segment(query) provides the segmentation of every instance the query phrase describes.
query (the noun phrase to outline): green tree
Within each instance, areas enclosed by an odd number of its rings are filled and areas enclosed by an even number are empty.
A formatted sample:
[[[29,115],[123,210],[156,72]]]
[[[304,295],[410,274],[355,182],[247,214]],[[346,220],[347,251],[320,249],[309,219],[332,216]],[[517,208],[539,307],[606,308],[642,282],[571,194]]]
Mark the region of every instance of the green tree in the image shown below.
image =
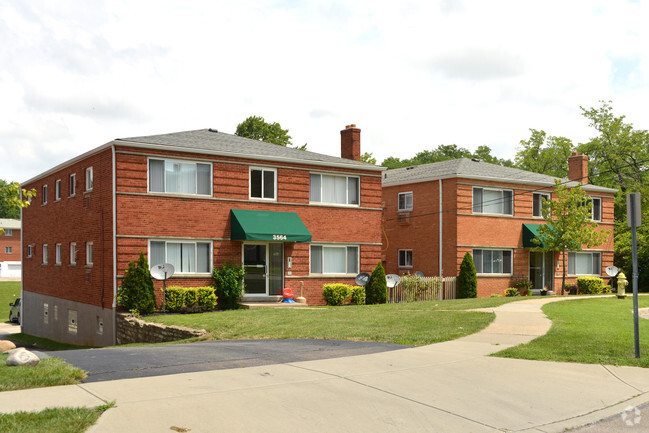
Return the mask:
[[[130,261],[128,269],[126,270],[120,287],[117,294],[117,302],[122,306],[135,314],[150,314],[155,310],[156,302],[154,284],[150,272],[148,262],[143,253],[141,251],[138,261]]]
[[[21,189],[19,184],[16,182],[7,182],[1,179],[0,180],[0,218],[12,218],[16,219],[20,218],[20,209],[29,206],[32,198],[36,196],[36,189],[29,190]],[[0,227],[0,236],[5,231]]]
[[[366,304],[382,304],[387,302],[387,284],[385,271],[380,261],[378,264],[371,274],[369,283],[366,287]]]
[[[543,199],[542,215],[546,224],[540,225],[537,236],[532,241],[539,246],[532,249],[539,251],[561,251],[563,261],[562,286],[562,296],[564,291],[566,272],[566,251],[582,251],[582,244],[589,248],[603,244],[610,234],[609,230],[596,231],[599,225],[591,220],[591,213],[592,205],[587,194],[582,189],[580,185],[570,188],[556,179],[556,200],[549,200]]]
[[[564,137],[547,136],[546,131],[540,130],[530,129],[531,135],[529,139],[520,141],[520,147],[515,157],[515,167],[524,170],[548,175],[563,178],[568,177],[568,171],[567,160],[571,155],[575,148],[571,141]]]
[[[432,150],[426,150],[419,152],[412,158],[402,160],[395,157],[388,157],[380,164],[389,169],[406,167],[463,158],[476,158],[491,163],[506,166],[513,166],[511,161],[497,158],[491,154],[491,149],[487,146],[483,145],[478,147],[476,152],[472,152],[465,148],[454,145],[441,145]]]
[[[377,162],[376,158],[372,156],[374,155],[373,154],[368,152],[366,152],[361,155],[361,161],[364,162],[371,164],[376,164]]]
[[[281,125],[277,122],[271,123],[266,122],[264,118],[260,116],[250,116],[237,126],[235,135],[288,147],[294,147],[301,150],[306,150],[307,146],[306,142],[303,146],[293,146],[288,129],[282,129]]]
[[[237,309],[239,306],[239,301],[241,297],[244,286],[244,282],[245,270],[243,266],[224,263],[220,269],[215,268],[213,271],[213,286],[217,295],[218,300],[222,307],[228,309]]]
[[[477,275],[476,270],[472,256],[468,251],[464,256],[460,267],[460,271],[457,278],[457,298],[477,298]]]

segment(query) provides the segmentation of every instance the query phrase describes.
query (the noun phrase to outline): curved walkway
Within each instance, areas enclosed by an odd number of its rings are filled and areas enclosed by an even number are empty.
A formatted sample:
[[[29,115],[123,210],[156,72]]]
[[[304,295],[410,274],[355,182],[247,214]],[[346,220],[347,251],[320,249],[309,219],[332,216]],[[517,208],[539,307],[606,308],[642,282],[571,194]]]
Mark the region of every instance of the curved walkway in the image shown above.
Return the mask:
[[[496,319],[483,331],[457,340],[421,347],[360,356],[245,368],[113,381],[0,393],[0,410],[7,412],[19,410],[38,410],[51,406],[94,406],[115,400],[118,406],[106,412],[89,432],[135,431],[142,432],[189,431],[193,433],[218,431],[311,432],[559,432],[618,414],[629,406],[639,406],[649,401],[649,369],[509,359],[485,356],[508,347],[527,342],[548,331],[551,323],[540,309],[543,304],[567,298],[534,298],[489,309],[496,313]]]

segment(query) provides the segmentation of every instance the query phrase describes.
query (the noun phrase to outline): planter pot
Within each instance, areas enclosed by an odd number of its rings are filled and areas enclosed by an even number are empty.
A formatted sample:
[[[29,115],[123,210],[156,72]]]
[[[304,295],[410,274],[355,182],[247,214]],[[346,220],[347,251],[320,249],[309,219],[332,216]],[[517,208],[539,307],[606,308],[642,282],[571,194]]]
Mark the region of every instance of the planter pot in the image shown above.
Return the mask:
[[[547,291],[541,291],[540,294],[541,296],[545,296],[547,295]]]

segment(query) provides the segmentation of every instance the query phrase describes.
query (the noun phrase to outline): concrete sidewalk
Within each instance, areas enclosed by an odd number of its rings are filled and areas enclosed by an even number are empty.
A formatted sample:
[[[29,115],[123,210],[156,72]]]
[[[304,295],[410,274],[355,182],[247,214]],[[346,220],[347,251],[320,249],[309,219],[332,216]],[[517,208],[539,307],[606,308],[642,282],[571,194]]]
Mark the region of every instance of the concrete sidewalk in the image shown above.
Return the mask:
[[[202,432],[304,432],[491,432],[495,431],[558,432],[619,414],[627,407],[649,403],[649,369],[519,360],[484,356],[526,342],[548,331],[551,323],[539,309],[543,304],[567,298],[536,298],[495,308],[496,318],[488,328],[476,334],[452,341],[428,346],[360,356],[257,367],[133,379],[0,393],[0,411],[37,410],[53,406],[93,406],[115,400],[118,406],[106,412],[88,432],[113,432],[126,431],[149,432],[181,431]]]

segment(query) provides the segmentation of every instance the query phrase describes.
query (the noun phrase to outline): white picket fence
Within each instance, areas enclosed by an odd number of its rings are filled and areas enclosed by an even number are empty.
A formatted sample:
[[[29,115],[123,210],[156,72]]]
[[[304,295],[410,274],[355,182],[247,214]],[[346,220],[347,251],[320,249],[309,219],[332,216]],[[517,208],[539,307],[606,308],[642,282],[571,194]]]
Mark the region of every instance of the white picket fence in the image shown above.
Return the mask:
[[[457,293],[456,277],[428,277],[404,276],[398,284],[392,288],[388,288],[388,303],[410,302],[432,300],[457,299]]]

